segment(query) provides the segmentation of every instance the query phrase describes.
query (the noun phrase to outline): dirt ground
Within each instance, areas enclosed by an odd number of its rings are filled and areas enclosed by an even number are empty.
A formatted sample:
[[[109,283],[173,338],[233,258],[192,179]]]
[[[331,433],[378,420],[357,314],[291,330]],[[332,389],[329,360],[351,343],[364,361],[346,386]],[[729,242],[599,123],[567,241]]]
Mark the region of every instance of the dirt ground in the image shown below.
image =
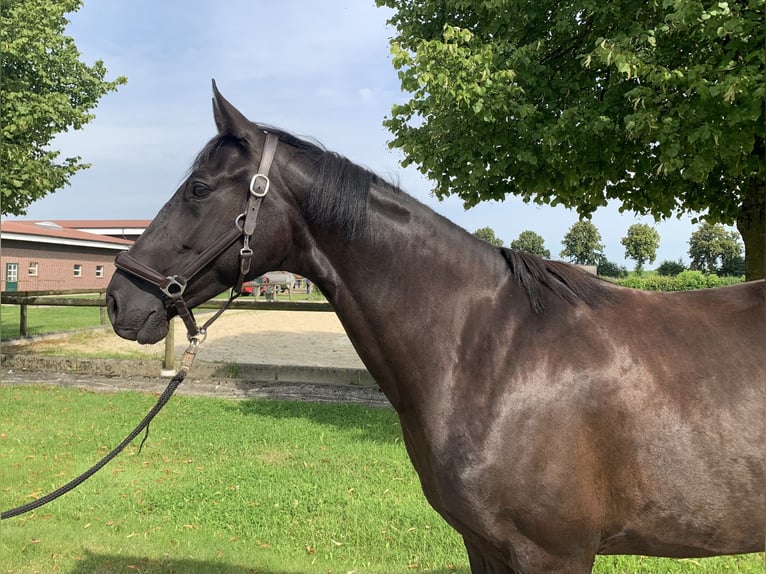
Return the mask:
[[[200,348],[197,357],[201,361],[210,362],[352,368],[364,368],[335,314],[326,312],[278,311],[228,311],[213,324],[207,339]],[[390,405],[376,387],[351,387],[342,385],[274,382],[266,383],[232,380],[196,380],[193,371],[179,389],[179,394],[237,399],[262,398],[319,402],[348,402],[380,407]],[[66,372],[25,372],[3,369],[0,384],[34,384],[57,385],[109,392],[121,390],[136,390],[159,393],[167,383],[167,379],[135,377],[109,377]],[[163,358],[164,342],[148,346],[121,339],[110,330],[60,337],[47,337],[25,345],[16,351],[33,353],[46,347],[55,347],[56,354],[75,355],[83,353],[144,353],[153,358]],[[186,347],[185,329],[180,321],[175,319],[175,354],[180,357]],[[200,324],[207,318],[201,313],[197,318]]]
[[[240,363],[352,368],[365,368],[335,314],[330,312],[288,311],[241,311],[231,310],[226,312],[210,327],[207,339],[200,347],[197,359],[207,362]],[[46,347],[56,347],[57,353],[80,352],[97,353],[101,352],[144,353],[160,359],[164,354],[164,342],[146,346],[119,338],[110,329],[103,333],[57,338],[47,338],[29,345],[29,351]],[[187,345],[183,324],[175,318],[175,355],[180,357]],[[198,321],[201,325],[207,318],[205,314],[198,314]]]

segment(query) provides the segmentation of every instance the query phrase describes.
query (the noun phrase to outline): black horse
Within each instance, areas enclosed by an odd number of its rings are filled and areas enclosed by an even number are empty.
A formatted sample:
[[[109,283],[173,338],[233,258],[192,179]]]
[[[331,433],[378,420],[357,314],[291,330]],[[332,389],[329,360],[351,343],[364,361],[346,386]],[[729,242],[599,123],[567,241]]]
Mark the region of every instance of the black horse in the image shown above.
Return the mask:
[[[463,536],[473,573],[580,574],[590,572],[596,554],[638,554],[684,557],[751,552],[764,549],[765,482],[764,441],[766,362],[764,354],[764,282],[668,295],[618,288],[568,265],[485,244],[363,168],[292,135],[250,122],[213,88],[217,134],[201,151],[186,180],[131,249],[107,292],[111,322],[119,335],[145,344],[162,340],[180,299],[191,308],[240,281],[280,268],[307,276],[327,295],[358,353],[399,414],[408,451],[429,502]],[[191,267],[194,272],[181,277],[172,274]]]

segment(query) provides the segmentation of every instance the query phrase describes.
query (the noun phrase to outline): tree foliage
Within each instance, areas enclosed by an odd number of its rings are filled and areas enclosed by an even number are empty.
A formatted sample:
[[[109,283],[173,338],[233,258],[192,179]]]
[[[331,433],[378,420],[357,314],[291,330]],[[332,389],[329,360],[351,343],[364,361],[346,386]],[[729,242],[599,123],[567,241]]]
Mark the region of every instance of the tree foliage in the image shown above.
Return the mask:
[[[686,267],[679,257],[679,260],[674,262],[675,261],[664,260],[656,269],[657,273],[662,276],[673,277],[686,270]]]
[[[100,59],[90,66],[80,61],[80,54],[72,38],[64,35],[67,20],[64,15],[80,8],[82,0],[3,0],[0,6],[0,48],[2,52],[2,72],[0,76],[2,135],[0,146],[0,191],[2,195],[2,214],[22,215],[32,202],[66,185],[74,173],[89,166],[78,157],[59,158],[60,152],[49,148],[50,141],[59,133],[73,129],[80,129],[94,117],[89,111],[94,108],[101,97],[126,81],[123,76],[111,81],[104,81],[107,71]]]
[[[495,233],[493,229],[489,227],[485,227],[476,230],[473,234],[476,237],[494,246],[499,247],[503,246],[503,240],[495,235]]]
[[[535,232],[530,230],[525,230],[520,233],[519,237],[511,242],[510,246],[511,248],[527,252],[543,258],[550,258],[550,251],[545,246],[544,238]]]
[[[646,262],[653,263],[656,257],[656,253],[660,243],[660,236],[656,229],[646,224],[637,223],[630,226],[625,237],[622,238],[620,242],[625,248],[625,257],[636,261],[635,272],[641,275],[643,267]]]
[[[597,275],[601,277],[622,278],[629,276],[626,268],[614,262],[609,261],[604,258],[598,263],[597,270]]]
[[[560,253],[560,257],[566,257],[572,262],[579,264],[592,265],[597,265],[604,257],[603,253],[604,247],[600,233],[594,224],[589,221],[578,221],[571,227],[565,235],[562,241],[564,248]]]
[[[435,184],[436,196],[459,195],[469,207],[486,199],[501,200],[510,193],[536,203],[571,206],[584,218],[614,199],[624,209],[661,218],[683,213],[700,214],[711,222],[737,223],[745,241],[751,273],[763,274],[763,247],[766,216],[766,168],[765,151],[766,51],[764,47],[764,0],[705,2],[689,0],[603,2],[598,0],[553,4],[549,2],[452,0],[376,0],[396,11],[390,21],[397,31],[390,45],[403,90],[410,94],[410,100],[396,105],[384,123],[394,135],[391,145],[403,149],[405,165],[415,163]]]
[[[721,224],[702,223],[691,235],[689,241],[689,255],[691,259],[690,269],[709,273],[721,273],[721,269],[733,269],[737,267],[737,259],[741,257],[742,247],[736,232],[726,230]]]

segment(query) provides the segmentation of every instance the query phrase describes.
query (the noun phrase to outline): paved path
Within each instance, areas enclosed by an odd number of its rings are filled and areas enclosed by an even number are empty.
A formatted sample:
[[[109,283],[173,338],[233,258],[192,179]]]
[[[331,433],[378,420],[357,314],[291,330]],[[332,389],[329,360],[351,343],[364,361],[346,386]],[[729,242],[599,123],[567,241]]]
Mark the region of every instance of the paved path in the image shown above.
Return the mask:
[[[253,399],[296,400],[311,402],[349,403],[378,407],[390,407],[390,404],[379,389],[372,387],[356,387],[326,384],[263,382],[253,382],[234,379],[201,380],[191,376],[178,387],[177,394],[191,396],[202,396],[236,400]],[[101,392],[135,391],[158,394],[163,391],[169,380],[158,377],[154,378],[133,376],[129,377],[110,377],[86,374],[19,371],[9,371],[3,370],[0,385],[48,385],[81,388]]]

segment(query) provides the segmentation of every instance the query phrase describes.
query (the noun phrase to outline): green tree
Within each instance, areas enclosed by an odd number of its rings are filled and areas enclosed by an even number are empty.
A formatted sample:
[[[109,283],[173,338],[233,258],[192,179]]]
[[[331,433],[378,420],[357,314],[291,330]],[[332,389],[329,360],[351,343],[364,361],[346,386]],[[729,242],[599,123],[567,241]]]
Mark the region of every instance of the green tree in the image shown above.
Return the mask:
[[[89,112],[103,95],[127,81],[123,76],[111,81],[104,81],[107,71],[100,59],[90,66],[80,61],[80,54],[72,38],[64,35],[67,19],[63,16],[80,8],[82,0],[2,0],[0,7],[0,45],[2,64],[0,79],[2,130],[0,141],[0,190],[3,214],[22,215],[32,202],[66,185],[74,173],[89,166],[78,157],[59,158],[60,152],[48,147],[55,135],[70,129],[80,129],[94,117]]]
[[[626,236],[622,238],[620,242],[625,248],[625,257],[636,261],[635,272],[640,275],[643,271],[643,267],[646,262],[654,262],[660,241],[660,236],[657,230],[649,225],[640,223],[631,225],[628,230]]]
[[[627,277],[628,273],[626,268],[608,260],[604,257],[599,263],[597,267],[597,275],[603,277],[622,278]]]
[[[569,230],[565,235],[562,243],[565,247],[560,253],[560,257],[565,257],[576,264],[597,265],[604,258],[603,253],[604,248],[600,234],[595,225],[589,221],[577,221]]]
[[[527,252],[543,258],[550,258],[550,251],[545,247],[543,237],[531,230],[525,230],[520,233],[519,237],[511,242],[510,246],[511,248]]]
[[[503,246],[503,240],[497,237],[493,229],[489,227],[486,227],[475,230],[473,233],[474,236],[494,246],[499,247]]]
[[[686,270],[686,266],[685,266],[680,258],[676,262],[665,260],[659,265],[656,270],[658,274],[662,276],[673,277]]]
[[[742,277],[745,273],[745,263],[740,254],[739,256],[724,258],[718,272],[718,276]]]
[[[509,193],[537,203],[568,206],[585,218],[612,199],[623,209],[662,218],[681,213],[700,214],[709,222],[736,223],[745,243],[748,278],[763,277],[766,193],[764,0],[706,2],[679,0],[660,2],[587,0],[557,4],[516,0],[500,2],[470,2],[466,0],[375,0],[396,11],[389,21],[397,31],[391,42],[393,64],[410,101],[394,105],[384,124],[393,134],[391,145],[404,150],[404,165],[415,163],[434,182],[436,196],[458,195],[469,206],[488,199],[503,200]]]
[[[742,246],[736,232],[727,230],[720,224],[703,223],[691,235],[689,241],[689,254],[691,259],[690,268],[708,273],[719,273],[722,268],[733,268],[736,264],[736,260],[741,256]]]

